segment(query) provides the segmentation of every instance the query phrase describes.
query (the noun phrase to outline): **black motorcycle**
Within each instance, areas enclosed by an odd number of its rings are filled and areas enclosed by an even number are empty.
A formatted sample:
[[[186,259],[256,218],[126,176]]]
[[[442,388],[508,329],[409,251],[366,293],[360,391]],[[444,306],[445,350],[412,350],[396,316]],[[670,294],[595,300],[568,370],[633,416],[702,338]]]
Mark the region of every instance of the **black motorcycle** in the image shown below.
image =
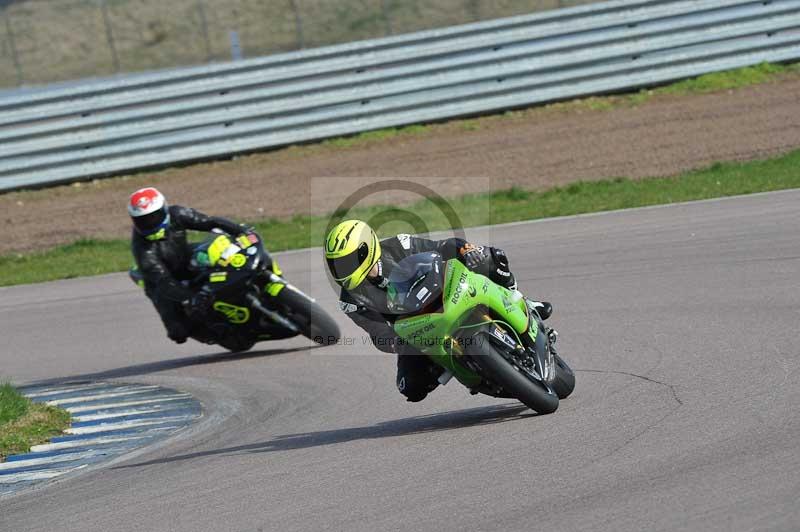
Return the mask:
[[[231,351],[244,351],[250,349],[256,342],[289,338],[300,334],[323,346],[339,342],[340,332],[338,325],[319,305],[316,301],[285,280],[277,263],[266,250],[260,237],[254,231],[234,239],[226,235],[214,236],[203,242],[194,245],[189,270],[196,275],[183,283],[194,291],[206,291],[212,300],[211,311],[200,320],[195,319],[192,338],[205,343],[218,344]],[[141,274],[135,266],[128,274],[138,286],[145,286]]]

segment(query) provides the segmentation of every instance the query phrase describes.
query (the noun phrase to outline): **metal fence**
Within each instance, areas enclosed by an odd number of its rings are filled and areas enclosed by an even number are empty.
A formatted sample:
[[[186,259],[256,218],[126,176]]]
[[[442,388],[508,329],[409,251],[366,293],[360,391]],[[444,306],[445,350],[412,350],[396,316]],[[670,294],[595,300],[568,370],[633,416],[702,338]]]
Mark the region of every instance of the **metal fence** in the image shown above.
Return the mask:
[[[0,0],[0,87],[7,87],[192,65],[241,57],[250,57],[392,35],[570,6],[598,0]]]
[[[0,98],[0,190],[62,182],[210,158],[375,129],[521,107],[537,103],[651,85],[711,72],[771,61],[800,60],[800,2],[796,0],[617,0],[610,2],[367,41],[210,66],[182,69]]]

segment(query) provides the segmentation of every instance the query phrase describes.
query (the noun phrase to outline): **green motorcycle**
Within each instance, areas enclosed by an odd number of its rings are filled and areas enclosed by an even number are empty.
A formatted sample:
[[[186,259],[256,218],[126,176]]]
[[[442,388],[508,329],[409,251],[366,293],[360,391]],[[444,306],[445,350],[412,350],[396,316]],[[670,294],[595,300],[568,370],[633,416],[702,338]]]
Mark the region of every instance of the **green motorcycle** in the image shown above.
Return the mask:
[[[518,291],[512,291],[496,284],[487,277],[470,271],[459,260],[444,261],[437,252],[427,252],[406,257],[392,270],[387,285],[389,309],[399,316],[394,323],[394,328],[401,340],[427,355],[444,370],[438,381],[445,385],[453,376],[474,394],[481,393],[496,397],[515,398],[540,414],[553,413],[557,408],[560,400],[572,394],[575,384],[575,374],[556,351],[557,332],[545,326],[538,313]]]

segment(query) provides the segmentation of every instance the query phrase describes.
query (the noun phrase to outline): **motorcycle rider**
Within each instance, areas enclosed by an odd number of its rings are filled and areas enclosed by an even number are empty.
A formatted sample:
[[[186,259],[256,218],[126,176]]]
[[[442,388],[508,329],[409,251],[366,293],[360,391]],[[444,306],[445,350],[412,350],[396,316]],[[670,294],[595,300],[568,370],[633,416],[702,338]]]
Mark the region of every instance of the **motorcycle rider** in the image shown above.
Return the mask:
[[[207,330],[190,318],[201,318],[210,312],[213,302],[212,293],[205,291],[193,291],[180,282],[193,277],[188,268],[192,253],[192,247],[187,241],[187,230],[208,231],[219,229],[233,237],[253,229],[224,218],[208,216],[191,208],[175,205],[169,206],[164,195],[155,188],[145,187],[131,194],[128,204],[128,211],[133,223],[131,247],[134,258],[144,282],[145,294],[151,299],[163,322],[169,338],[177,343],[183,343],[191,336],[206,342],[216,341],[225,347],[236,340],[224,337],[228,330],[215,331],[214,337],[209,337]]]
[[[421,401],[437,386],[441,368],[417,350],[399,339],[391,325],[397,317],[387,306],[387,293],[388,277],[394,267],[404,258],[418,253],[436,251],[446,260],[457,258],[471,270],[485,275],[498,284],[511,289],[516,289],[515,277],[510,271],[507,256],[503,250],[487,246],[475,246],[460,238],[450,238],[438,241],[402,234],[379,241],[377,235],[368,224],[359,220],[347,220],[336,225],[327,235],[325,245],[325,257],[329,271],[335,282],[341,286],[340,309],[369,334],[375,347],[384,352],[397,354],[397,388],[411,402]],[[547,302],[530,302],[544,320],[552,314],[552,305]]]

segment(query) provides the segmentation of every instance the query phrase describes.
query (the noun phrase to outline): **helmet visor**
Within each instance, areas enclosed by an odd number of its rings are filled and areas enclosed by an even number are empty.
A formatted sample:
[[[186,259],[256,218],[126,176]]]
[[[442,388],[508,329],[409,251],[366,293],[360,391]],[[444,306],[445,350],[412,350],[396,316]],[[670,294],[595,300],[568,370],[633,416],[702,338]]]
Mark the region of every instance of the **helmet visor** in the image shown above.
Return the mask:
[[[350,276],[362,265],[369,255],[369,249],[367,243],[363,242],[358,248],[357,251],[344,256],[327,260],[328,267],[335,280],[343,280]]]
[[[163,208],[148,214],[133,218],[133,223],[135,227],[140,234],[147,235],[160,229],[164,223],[167,217],[167,211]]]

